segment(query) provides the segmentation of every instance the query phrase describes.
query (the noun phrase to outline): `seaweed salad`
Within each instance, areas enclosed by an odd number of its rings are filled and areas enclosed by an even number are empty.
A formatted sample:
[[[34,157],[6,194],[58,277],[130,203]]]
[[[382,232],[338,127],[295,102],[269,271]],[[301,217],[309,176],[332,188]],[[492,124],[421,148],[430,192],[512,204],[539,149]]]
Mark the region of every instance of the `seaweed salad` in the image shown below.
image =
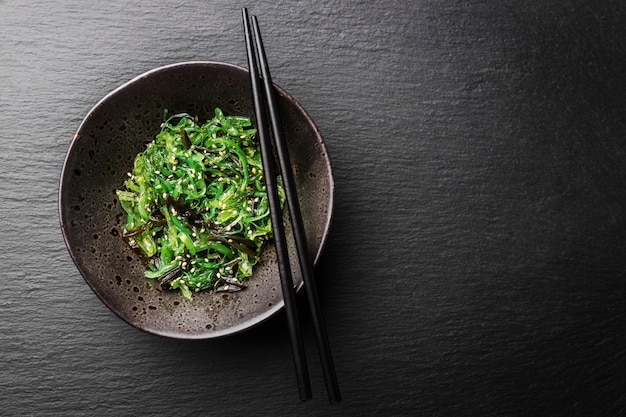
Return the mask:
[[[140,251],[147,260],[146,278],[159,280],[162,288],[181,291],[186,298],[192,298],[193,292],[210,291],[238,291],[244,288],[265,246],[272,237],[272,228],[259,148],[256,138],[256,131],[248,117],[227,116],[217,107],[213,118],[201,124],[197,118],[185,113],[168,116],[166,112],[160,131],[143,152],[135,157],[133,167],[123,187],[115,192],[127,217],[122,235],[132,247]],[[284,202],[284,190],[279,182],[279,198]]]

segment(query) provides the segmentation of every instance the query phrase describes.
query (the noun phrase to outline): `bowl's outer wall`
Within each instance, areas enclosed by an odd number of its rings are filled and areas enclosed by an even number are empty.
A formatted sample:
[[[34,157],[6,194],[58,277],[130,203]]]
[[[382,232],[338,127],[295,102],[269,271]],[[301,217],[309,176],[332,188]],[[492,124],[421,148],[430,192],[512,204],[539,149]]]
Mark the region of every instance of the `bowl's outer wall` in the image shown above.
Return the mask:
[[[194,62],[171,65],[154,70],[136,78],[108,95],[94,107],[81,124],[69,149],[61,178],[60,203],[61,226],[69,250],[79,270],[96,295],[115,313],[131,325],[148,332],[176,338],[210,338],[234,333],[259,323],[279,310],[283,305],[273,245],[265,251],[246,290],[236,293],[203,293],[195,295],[193,301],[186,300],[178,292],[162,291],[156,282],[144,278],[145,263],[120,237],[126,219],[116,199],[115,190],[122,187],[135,157],[158,132],[166,109],[171,114],[186,112],[204,121],[213,116],[214,107],[219,107],[227,114],[248,116],[254,120],[248,73],[245,69],[229,64],[206,62]],[[311,259],[318,260],[327,236],[332,215],[334,186],[329,158],[322,137],[311,119],[297,102],[283,90],[277,87],[277,97],[290,154],[307,234]],[[302,287],[302,281],[288,220],[286,226],[295,286]]]

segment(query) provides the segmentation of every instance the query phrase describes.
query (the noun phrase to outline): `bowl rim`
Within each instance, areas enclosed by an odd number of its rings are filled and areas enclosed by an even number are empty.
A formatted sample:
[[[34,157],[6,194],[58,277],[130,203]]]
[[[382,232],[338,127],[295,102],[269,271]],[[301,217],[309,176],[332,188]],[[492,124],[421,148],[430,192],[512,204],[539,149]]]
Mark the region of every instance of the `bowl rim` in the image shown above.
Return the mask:
[[[146,78],[165,71],[192,66],[210,66],[228,68],[249,73],[247,68],[232,63],[207,60],[191,60],[171,63],[148,70],[123,83],[109,92],[96,102],[84,116],[73,136],[65,155],[59,179],[58,194],[58,218],[65,245],[73,262],[83,279],[102,303],[111,311],[124,322],[133,327],[146,333],[169,338],[185,340],[199,340],[220,338],[240,333],[259,325],[275,315],[284,308],[284,298],[282,297],[268,309],[252,318],[220,330],[195,334],[188,334],[162,329],[146,328],[135,322],[129,321],[106,301],[106,297],[97,290],[87,277],[90,273],[80,262],[70,243],[69,230],[64,216],[63,201],[64,185],[69,170],[68,163],[77,144],[77,138],[92,116],[111,99],[125,89]],[[327,189],[329,203],[327,209],[325,225],[322,232],[319,246],[312,261],[314,268],[318,263],[320,258],[326,247],[334,215],[335,205],[335,182],[332,169],[332,162],[323,136],[314,121],[298,100],[274,82],[274,86],[279,95],[286,97],[314,130],[316,134],[320,139],[319,146],[324,155],[323,160],[329,173]],[[301,280],[295,288],[296,292],[300,292],[305,284]]]

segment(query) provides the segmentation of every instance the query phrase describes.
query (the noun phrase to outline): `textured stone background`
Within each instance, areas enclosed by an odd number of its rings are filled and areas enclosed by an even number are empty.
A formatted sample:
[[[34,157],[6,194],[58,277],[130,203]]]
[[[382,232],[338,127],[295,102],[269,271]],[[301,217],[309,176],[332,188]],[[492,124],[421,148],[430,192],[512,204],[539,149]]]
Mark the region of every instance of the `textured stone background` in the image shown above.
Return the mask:
[[[618,416],[626,414],[626,256],[626,170],[626,7],[620,1],[563,1],[551,6],[542,1],[265,1],[259,2],[0,0],[0,414],[50,416],[221,415],[304,416],[382,415],[495,416],[511,415]],[[325,135],[336,178],[336,215],[327,249],[316,272],[344,399],[340,406],[328,405],[309,324],[304,325],[315,399],[299,403],[283,316],[244,334],[215,341],[189,342],[165,339],[139,332],[117,319],[91,292],[72,263],[58,227],[57,193],[59,177],[67,147],[84,114],[106,93],[144,71],[173,62],[203,59],[246,64],[240,10],[243,5],[259,16],[275,81],[301,101]]]

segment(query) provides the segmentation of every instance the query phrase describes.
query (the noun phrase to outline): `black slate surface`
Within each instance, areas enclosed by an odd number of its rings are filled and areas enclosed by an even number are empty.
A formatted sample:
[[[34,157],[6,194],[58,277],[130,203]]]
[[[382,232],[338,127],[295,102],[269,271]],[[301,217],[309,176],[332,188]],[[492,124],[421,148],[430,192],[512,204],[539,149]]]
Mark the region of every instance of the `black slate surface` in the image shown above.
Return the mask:
[[[268,415],[342,415],[621,416],[626,412],[626,306],[625,172],[626,150],[626,6],[617,1],[514,2],[508,1],[259,2],[35,1],[0,0],[0,259],[3,270],[0,292],[0,410],[2,415]],[[68,256],[58,225],[57,194],[60,171],[69,143],[83,116],[106,93],[144,71],[173,62],[206,59],[246,65],[240,11],[243,5],[259,16],[275,81],[300,100],[325,136],[336,179],[336,215],[328,245],[316,273],[344,399],[340,406],[328,405],[309,324],[304,325],[315,399],[299,403],[283,316],[245,334],[220,340],[192,342],[165,339],[140,332],[118,320],[89,290]]]

